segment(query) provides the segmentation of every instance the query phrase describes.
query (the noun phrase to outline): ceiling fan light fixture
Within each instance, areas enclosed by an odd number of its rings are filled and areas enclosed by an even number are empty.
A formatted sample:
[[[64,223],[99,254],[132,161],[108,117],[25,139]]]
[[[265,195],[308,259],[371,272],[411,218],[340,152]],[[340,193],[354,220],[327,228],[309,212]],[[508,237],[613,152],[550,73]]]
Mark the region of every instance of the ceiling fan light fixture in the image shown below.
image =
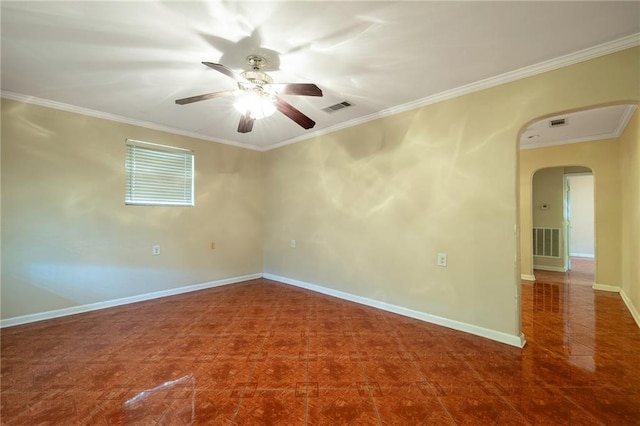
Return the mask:
[[[235,109],[244,115],[248,113],[249,116],[254,119],[261,119],[269,116],[275,113],[277,109],[272,98],[268,94],[253,92],[249,92],[238,97],[234,104]]]
[[[231,90],[209,93],[175,100],[175,104],[182,105],[220,97],[237,96],[233,106],[242,114],[238,126],[238,133],[245,133],[251,132],[255,120],[270,116],[278,111],[304,129],[311,129],[317,123],[279,96],[284,95],[313,96],[319,97],[323,96],[322,90],[314,84],[308,83],[288,83],[272,84],[274,79],[259,69],[266,64],[266,59],[258,55],[251,55],[246,58],[251,69],[239,74],[221,64],[210,62],[201,62],[206,66],[235,80],[238,85],[238,90]]]

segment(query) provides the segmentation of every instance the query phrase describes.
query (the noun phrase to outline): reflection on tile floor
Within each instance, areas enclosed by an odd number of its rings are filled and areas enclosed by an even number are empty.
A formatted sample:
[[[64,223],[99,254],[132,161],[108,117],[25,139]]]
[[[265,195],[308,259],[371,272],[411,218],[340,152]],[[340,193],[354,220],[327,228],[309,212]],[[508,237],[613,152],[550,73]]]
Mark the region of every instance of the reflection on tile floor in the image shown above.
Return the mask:
[[[529,344],[521,349],[263,279],[2,330],[1,424],[11,425],[52,424],[207,425],[379,425],[462,424],[640,425],[640,331],[618,295],[591,290],[590,263],[574,262],[574,270],[567,274],[536,271],[538,282],[522,284],[523,329]]]

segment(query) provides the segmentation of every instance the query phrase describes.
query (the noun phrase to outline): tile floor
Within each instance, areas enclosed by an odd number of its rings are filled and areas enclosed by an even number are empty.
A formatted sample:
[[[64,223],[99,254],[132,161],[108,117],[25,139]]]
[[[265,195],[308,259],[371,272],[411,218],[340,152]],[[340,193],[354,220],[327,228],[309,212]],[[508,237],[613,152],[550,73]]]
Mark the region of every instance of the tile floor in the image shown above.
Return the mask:
[[[564,274],[535,271],[539,281],[522,284],[523,328],[529,344],[521,349],[266,280],[259,280],[1,330],[1,423],[9,425],[72,424],[101,425],[424,425],[514,425],[537,424],[562,425],[640,425],[640,331],[618,295],[591,290],[590,262],[574,262],[574,271]]]

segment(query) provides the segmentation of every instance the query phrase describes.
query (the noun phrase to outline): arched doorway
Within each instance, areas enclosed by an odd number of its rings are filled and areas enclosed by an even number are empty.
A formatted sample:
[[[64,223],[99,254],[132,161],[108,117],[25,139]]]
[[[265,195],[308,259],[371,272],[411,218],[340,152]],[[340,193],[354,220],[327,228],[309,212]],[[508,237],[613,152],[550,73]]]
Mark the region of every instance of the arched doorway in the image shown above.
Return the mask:
[[[581,273],[590,274],[590,280],[593,281],[595,269],[594,264],[595,255],[594,178],[592,170],[588,167],[570,165],[538,169],[532,177],[532,203],[531,201],[533,271],[543,271],[566,272],[572,270],[572,261],[579,263]]]
[[[621,195],[620,186],[619,155],[616,145],[627,123],[637,106],[632,104],[620,104],[586,108],[581,110],[558,113],[533,120],[526,125],[520,135],[519,170],[520,260],[521,278],[525,280],[534,280],[532,203],[533,199],[532,188],[534,174],[539,170],[547,168],[579,166],[588,168],[592,172],[594,179],[594,238],[595,278],[594,287],[602,289],[618,285],[621,281],[620,246],[621,232],[619,228]],[[578,124],[582,121],[586,133],[569,133],[570,127]],[[601,121],[604,127],[592,126],[595,121]],[[551,123],[561,122],[565,123],[555,129]],[[545,132],[554,132],[561,131],[550,138]],[[607,120],[598,118],[599,113],[609,118]]]
[[[621,230],[618,225],[621,219],[620,205],[622,197],[621,190],[620,159],[617,144],[637,106],[632,103],[592,107],[540,117],[523,126],[519,138],[520,148],[518,156],[519,209],[519,224],[520,278],[524,281],[535,281],[533,247],[533,211],[534,207],[533,190],[533,179],[537,171],[548,168],[561,167],[563,171],[567,168],[584,167],[573,171],[589,171],[593,179],[593,222],[594,236],[592,270],[589,283],[594,289],[614,291],[619,291],[622,267],[621,258]],[[585,129],[591,128],[591,134],[568,137],[566,131],[575,122],[575,114],[587,113]],[[588,124],[599,120],[598,113],[610,114],[616,110],[619,116],[610,120],[615,123],[608,131],[594,131]],[[524,336],[532,330],[525,326],[529,313],[519,303],[521,331]],[[555,140],[547,137],[547,132],[560,130],[565,133]],[[522,292],[527,285],[523,285],[518,292],[521,301],[527,297],[527,291]],[[565,258],[570,261],[571,247],[570,243]],[[563,264],[563,268],[571,268],[571,264]],[[536,202],[538,208],[545,202]],[[559,127],[552,127],[557,123],[561,123]]]

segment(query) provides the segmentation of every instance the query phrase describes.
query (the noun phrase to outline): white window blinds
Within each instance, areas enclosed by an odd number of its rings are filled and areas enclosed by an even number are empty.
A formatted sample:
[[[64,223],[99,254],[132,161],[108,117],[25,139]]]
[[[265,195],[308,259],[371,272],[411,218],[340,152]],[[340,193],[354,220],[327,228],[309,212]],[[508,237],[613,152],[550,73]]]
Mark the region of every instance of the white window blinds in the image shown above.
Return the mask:
[[[194,156],[192,151],[173,147],[131,140],[126,140],[126,186],[125,205],[155,205],[194,206]]]

